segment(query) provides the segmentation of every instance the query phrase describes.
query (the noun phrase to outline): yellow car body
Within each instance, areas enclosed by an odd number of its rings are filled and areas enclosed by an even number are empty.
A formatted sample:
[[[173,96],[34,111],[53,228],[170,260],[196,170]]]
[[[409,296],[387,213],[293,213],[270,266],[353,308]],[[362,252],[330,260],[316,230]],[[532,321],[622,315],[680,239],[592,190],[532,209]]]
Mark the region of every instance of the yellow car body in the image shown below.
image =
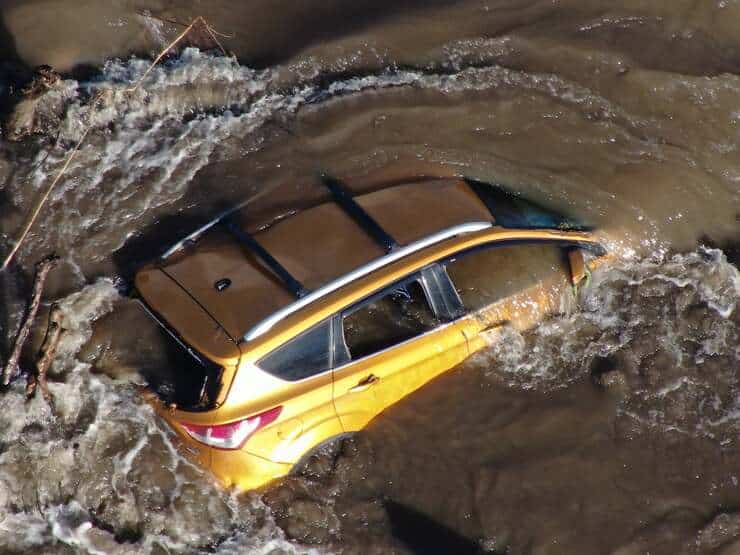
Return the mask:
[[[604,252],[591,233],[558,229],[501,227],[487,206],[465,181],[445,179],[404,184],[347,200],[334,190],[336,202],[323,203],[250,234],[239,217],[231,220],[231,239],[207,227],[138,272],[134,283],[146,307],[179,342],[219,371],[205,380],[197,406],[184,406],[149,395],[158,412],[179,435],[181,448],[226,485],[253,490],[287,474],[318,447],[365,427],[376,415],[486,346],[486,331],[506,321],[523,329],[557,307],[563,284],[579,282],[587,272],[581,252],[591,250],[596,261]],[[486,306],[465,307],[485,286],[488,271],[470,253],[491,257],[509,248],[502,263],[527,266],[532,256],[515,254],[534,244],[538,259],[552,251],[566,254],[542,265],[547,271],[526,279],[505,279],[496,286],[507,294]],[[378,251],[378,233],[390,229],[398,242]],[[426,222],[414,231],[411,216],[425,201]],[[449,276],[472,276],[474,285],[464,290]],[[279,268],[259,256],[261,247],[268,249]]]

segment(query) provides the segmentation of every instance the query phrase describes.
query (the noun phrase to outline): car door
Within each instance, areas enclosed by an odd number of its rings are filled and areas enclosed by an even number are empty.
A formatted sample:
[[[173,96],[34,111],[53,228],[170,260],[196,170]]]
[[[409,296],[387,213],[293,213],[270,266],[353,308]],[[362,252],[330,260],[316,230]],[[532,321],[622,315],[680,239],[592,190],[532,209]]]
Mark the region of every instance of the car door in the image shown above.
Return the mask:
[[[571,274],[569,264],[568,247],[557,241],[536,241],[529,242],[496,241],[453,256],[441,264],[452,282],[468,314],[459,323],[469,342],[469,349],[472,354],[491,343],[495,338],[498,329],[505,324],[521,330],[531,327],[546,315],[559,310],[565,289],[569,285]]]
[[[439,288],[440,268],[435,265],[391,285],[341,312],[341,330],[350,362],[334,369],[334,399],[336,410],[345,431],[359,430],[381,411],[415,390],[434,377],[463,360],[468,353],[466,340],[458,324],[452,321],[459,315],[459,307]]]
[[[245,389],[250,388],[256,392],[262,386],[266,393],[282,410],[277,424],[252,438],[246,447],[249,452],[277,462],[293,463],[312,447],[331,437],[343,432],[334,408],[332,367],[345,361],[334,346],[337,317],[331,317],[311,327],[285,343],[258,361],[257,368],[266,374],[259,380],[254,372],[252,382],[244,384]]]

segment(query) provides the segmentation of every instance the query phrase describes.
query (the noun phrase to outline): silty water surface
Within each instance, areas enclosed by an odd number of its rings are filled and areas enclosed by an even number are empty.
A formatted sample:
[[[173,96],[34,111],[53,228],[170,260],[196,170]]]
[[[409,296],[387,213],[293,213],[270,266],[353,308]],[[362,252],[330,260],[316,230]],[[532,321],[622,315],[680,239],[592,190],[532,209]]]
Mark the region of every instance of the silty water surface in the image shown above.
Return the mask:
[[[243,63],[188,48],[152,72],[141,91],[129,96],[121,92],[149,66],[147,57],[126,58],[129,52],[156,51],[178,28],[135,13],[143,6],[162,16],[186,16],[175,4],[82,9],[76,14],[96,30],[83,42],[56,26],[40,44],[44,18],[69,17],[62,3],[37,2],[30,31],[27,6],[10,4],[3,15],[18,58],[28,64],[50,63],[64,71],[83,61],[94,66],[84,79],[68,78],[44,100],[52,132],[15,144],[3,142],[2,239],[8,245],[30,207],[81,133],[92,93],[105,87],[119,90],[95,116],[93,130],[10,272],[3,275],[3,327],[6,345],[16,328],[34,261],[53,250],[64,259],[50,280],[48,298],[61,297],[68,329],[52,371],[58,414],[54,417],[40,399],[24,404],[21,383],[4,392],[0,465],[3,550],[69,552],[307,551],[383,552],[485,550],[497,552],[720,552],[731,549],[740,532],[738,505],[738,274],[728,257],[738,236],[738,153],[737,4],[585,7],[531,3],[410,5],[402,9],[358,7],[353,17],[318,6],[285,10],[211,7],[206,16],[233,39],[223,39]],[[251,198],[255,216],[286,210],[317,195],[316,175],[323,170],[357,183],[366,176],[463,175],[496,182],[596,226],[617,260],[559,314],[527,334],[505,329],[490,337],[491,348],[389,411],[340,452],[317,461],[312,474],[280,483],[263,497],[225,493],[176,453],[174,439],[140,399],[135,384],[144,365],[165,364],[157,335],[148,332],[123,294],[135,265],[225,206]]]

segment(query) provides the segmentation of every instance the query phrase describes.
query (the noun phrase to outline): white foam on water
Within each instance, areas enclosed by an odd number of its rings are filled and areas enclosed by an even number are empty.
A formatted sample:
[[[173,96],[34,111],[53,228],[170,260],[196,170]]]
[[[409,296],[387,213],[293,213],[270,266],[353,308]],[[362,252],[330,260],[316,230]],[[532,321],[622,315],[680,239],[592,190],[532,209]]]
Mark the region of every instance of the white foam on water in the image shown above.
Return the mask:
[[[490,347],[476,356],[479,363],[491,377],[525,389],[548,389],[565,387],[587,375],[597,359],[609,359],[626,380],[627,392],[621,404],[621,412],[648,426],[685,433],[700,433],[732,444],[740,430],[740,350],[738,346],[738,302],[740,295],[737,268],[728,262],[720,250],[703,248],[695,252],[623,262],[595,271],[593,285],[580,293],[580,311],[550,318],[529,332],[521,333],[509,327],[491,335]]]
[[[36,551],[61,543],[81,552],[127,554],[161,551],[187,552],[223,546],[223,553],[249,550],[259,552],[309,553],[286,541],[257,496],[243,496],[222,491],[204,471],[178,453],[172,431],[163,424],[130,384],[113,380],[76,358],[81,348],[92,337],[94,321],[113,310],[121,296],[112,280],[101,279],[60,300],[64,331],[50,384],[57,412],[53,415],[39,394],[27,404],[20,379],[3,395],[3,410],[0,414],[0,440],[5,447],[0,454],[0,549]]]
[[[61,300],[65,332],[52,373],[51,391],[55,395],[58,414],[54,417],[40,396],[26,404],[20,382],[4,395],[0,423],[0,440],[6,448],[0,454],[0,548],[37,550],[60,542],[80,551],[117,553],[214,550],[219,553],[319,553],[288,542],[258,498],[221,492],[208,475],[179,454],[172,435],[128,383],[113,381],[76,357],[92,336],[92,322],[114,309],[120,295],[113,281],[102,279]],[[603,119],[612,119],[633,128],[645,124],[603,98],[554,75],[525,73],[498,67],[458,69],[454,74],[396,71],[336,81],[324,88],[309,81],[320,74],[304,67],[298,81],[288,88],[274,70],[255,71],[227,58],[210,56],[188,48],[179,57],[153,70],[136,93],[123,92],[147,70],[149,60],[110,61],[93,83],[64,82],[67,109],[56,148],[39,153],[20,176],[12,200],[25,206],[47,185],[81,135],[91,109],[88,97],[103,89],[114,90],[93,118],[93,130],[49,203],[55,208],[49,222],[73,266],[81,269],[86,258],[108,258],[153,211],[181,198],[197,172],[215,159],[226,159],[250,147],[249,139],[272,119],[293,116],[305,105],[332,98],[395,87],[418,87],[448,94],[509,87],[551,96]],[[649,385],[633,382],[622,411],[647,425],[689,433],[715,434],[721,442],[734,441],[740,421],[740,397],[737,386],[737,302],[740,285],[737,271],[716,249],[667,257],[658,239],[648,238],[644,246],[657,253],[656,260],[640,260],[629,241],[611,238],[608,248],[622,257],[621,267],[598,272],[590,289],[581,292],[581,311],[551,319],[525,335],[507,328],[483,356],[495,374],[524,389],[561,387],[583,377],[596,357],[625,356],[637,350],[646,359],[653,355],[639,344],[646,332],[684,375],[668,372]],[[680,321],[698,306],[701,312],[699,347],[689,346]],[[721,357],[734,361],[735,368],[707,376],[688,367],[707,368]],[[730,386],[731,397],[713,395],[713,379]],[[108,528],[124,534],[130,543],[118,542]],[[643,146],[660,156],[658,144]],[[673,306],[661,307],[657,299],[669,299]],[[498,49],[507,47],[497,43],[480,47]],[[645,303],[656,313],[643,313]],[[30,241],[45,241],[41,233]]]
[[[601,118],[635,121],[632,117],[591,91],[551,74],[526,73],[497,66],[464,69],[452,74],[398,70],[334,81],[324,88],[294,73],[295,82],[285,81],[279,70],[255,70],[238,64],[235,59],[206,54],[194,48],[187,48],[177,57],[152,69],[136,92],[126,92],[147,70],[150,60],[132,59],[106,63],[99,78],[87,83],[64,82],[68,104],[55,148],[41,150],[29,165],[30,174],[17,177],[25,185],[13,199],[23,205],[42,190],[63,164],[73,144],[80,138],[89,120],[93,128],[49,202],[58,207],[48,224],[54,227],[56,249],[69,253],[70,265],[79,267],[84,259],[101,260],[122,246],[136,229],[149,222],[150,213],[180,199],[199,170],[215,160],[227,160],[259,145],[250,145],[256,131],[272,121],[291,117],[307,104],[366,91],[410,87],[434,90],[447,94],[509,87],[555,97],[561,102],[600,113]],[[95,110],[89,99],[101,91],[111,91]],[[30,236],[28,242],[51,241],[50,236]]]

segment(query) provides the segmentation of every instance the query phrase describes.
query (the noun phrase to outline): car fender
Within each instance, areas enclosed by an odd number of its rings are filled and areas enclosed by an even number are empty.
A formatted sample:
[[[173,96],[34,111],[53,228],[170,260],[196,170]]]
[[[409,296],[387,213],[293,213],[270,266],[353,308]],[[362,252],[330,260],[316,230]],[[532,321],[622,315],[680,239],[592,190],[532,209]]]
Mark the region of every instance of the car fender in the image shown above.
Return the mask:
[[[294,476],[300,473],[309,461],[311,457],[323,449],[335,443],[355,436],[357,432],[343,432],[330,437],[313,446],[304,453],[293,466],[289,474],[289,475]]]
[[[311,451],[324,442],[342,434],[344,431],[338,418],[333,417],[314,424],[312,427],[304,427],[300,435],[280,442],[274,449],[273,454],[270,458],[277,462],[296,463],[305,456],[307,452]]]

